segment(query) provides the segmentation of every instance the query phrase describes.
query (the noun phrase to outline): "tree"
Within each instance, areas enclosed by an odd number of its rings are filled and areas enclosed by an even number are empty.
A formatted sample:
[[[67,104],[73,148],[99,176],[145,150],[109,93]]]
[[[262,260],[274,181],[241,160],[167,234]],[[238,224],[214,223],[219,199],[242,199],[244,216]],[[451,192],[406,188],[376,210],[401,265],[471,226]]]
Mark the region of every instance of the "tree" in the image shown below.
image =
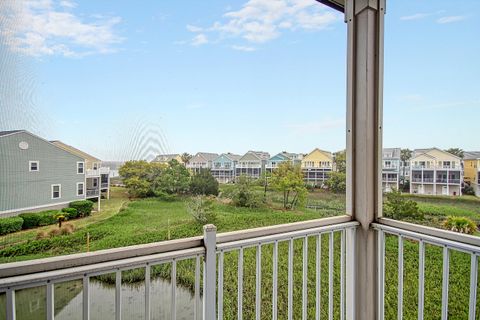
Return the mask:
[[[188,164],[188,163],[191,159],[193,156],[191,154],[184,152],[186,153],[182,153],[180,157],[181,157],[181,159],[184,164],[184,165]]]
[[[458,157],[463,159],[464,155],[464,151],[462,149],[458,148],[450,148],[446,150],[445,151],[454,155]]]
[[[346,171],[346,152],[344,149],[343,151],[339,151],[334,154],[334,162],[336,167],[336,171],[343,173],[347,172]]]
[[[217,196],[219,191],[219,185],[218,181],[214,178],[209,169],[202,168],[199,172],[193,175],[190,184],[190,193],[197,195],[213,195]]]
[[[204,196],[195,196],[190,199],[186,204],[187,210],[190,214],[195,220],[199,224],[204,225],[208,223],[214,224],[216,220],[216,215],[214,209],[214,200],[212,197]]]
[[[157,163],[149,163],[143,160],[138,161],[128,161],[119,169],[119,173],[122,177],[129,194],[134,197],[145,197],[152,196],[154,193],[155,182],[161,175],[166,166],[165,164]]]
[[[182,194],[188,191],[189,187],[190,179],[190,174],[184,165],[180,164],[177,160],[173,159],[168,164],[168,166],[163,169],[161,174],[156,179],[154,183],[154,193],[157,195],[161,193],[165,193],[170,195],[175,194]]]
[[[145,179],[141,179],[141,178],[135,176],[124,180],[124,183],[127,189],[130,196],[137,197],[146,197],[152,195],[152,187],[150,182]]]
[[[232,197],[232,201],[234,205],[239,207],[256,208],[261,206],[260,196],[254,191],[253,186],[252,179],[242,174],[237,180],[234,186]]]
[[[303,178],[303,174],[300,165],[293,165],[290,161],[285,161],[280,164],[272,174],[270,183],[273,188],[283,194],[283,207],[286,209],[294,209],[297,204],[301,204],[306,200],[307,190]]]
[[[415,201],[411,200],[407,200],[403,198],[400,191],[394,189],[390,192],[386,193],[385,196],[386,200],[383,207],[384,212],[384,216],[395,219],[400,219],[409,218],[418,220],[423,218],[423,214],[418,210],[418,205]]]
[[[413,151],[407,148],[408,149],[401,149],[400,155],[400,159],[402,164],[402,170],[400,183],[402,186],[402,188],[404,191],[407,186],[406,185],[407,183],[409,188],[409,183],[405,178],[406,174],[405,170],[406,172],[407,163],[412,156]]]
[[[325,181],[325,185],[328,189],[330,191],[336,193],[345,193],[346,191],[346,174],[342,172],[330,172],[329,174],[329,178]]]
[[[406,162],[412,157],[412,150],[408,149],[401,149],[401,152],[400,157],[401,161],[405,163]]]

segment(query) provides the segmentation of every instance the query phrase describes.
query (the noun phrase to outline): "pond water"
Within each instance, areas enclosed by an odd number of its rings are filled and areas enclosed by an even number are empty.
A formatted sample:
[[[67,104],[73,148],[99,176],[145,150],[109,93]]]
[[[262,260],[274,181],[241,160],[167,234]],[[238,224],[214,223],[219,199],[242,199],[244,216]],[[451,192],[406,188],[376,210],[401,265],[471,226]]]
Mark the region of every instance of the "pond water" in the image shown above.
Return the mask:
[[[80,280],[61,283],[55,285],[55,320],[82,320],[82,295],[83,291],[82,282]],[[107,320],[115,319],[115,286],[91,279],[90,284],[90,301],[91,319]],[[19,320],[46,319],[45,301],[46,287],[38,287],[16,291],[16,315]],[[143,282],[138,284],[122,284],[122,306],[121,311],[123,319],[144,319],[145,305],[145,286]],[[160,320],[171,318],[171,282],[159,278],[151,280],[150,294],[151,300],[151,319]],[[176,294],[176,309],[177,319],[194,319],[194,297],[190,291],[177,285]],[[5,294],[0,296],[0,319],[5,319]],[[201,312],[201,302],[198,311]]]

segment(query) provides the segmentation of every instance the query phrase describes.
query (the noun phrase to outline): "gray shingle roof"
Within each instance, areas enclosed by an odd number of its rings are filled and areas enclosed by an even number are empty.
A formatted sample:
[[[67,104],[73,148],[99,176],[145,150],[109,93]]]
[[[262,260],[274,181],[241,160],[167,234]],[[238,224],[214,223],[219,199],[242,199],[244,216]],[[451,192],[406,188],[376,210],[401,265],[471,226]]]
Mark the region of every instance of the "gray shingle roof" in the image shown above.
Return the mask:
[[[9,131],[0,131],[0,137],[15,133],[22,132],[26,130],[11,130]]]
[[[464,159],[467,160],[471,160],[480,159],[480,151],[465,151],[464,154]]]

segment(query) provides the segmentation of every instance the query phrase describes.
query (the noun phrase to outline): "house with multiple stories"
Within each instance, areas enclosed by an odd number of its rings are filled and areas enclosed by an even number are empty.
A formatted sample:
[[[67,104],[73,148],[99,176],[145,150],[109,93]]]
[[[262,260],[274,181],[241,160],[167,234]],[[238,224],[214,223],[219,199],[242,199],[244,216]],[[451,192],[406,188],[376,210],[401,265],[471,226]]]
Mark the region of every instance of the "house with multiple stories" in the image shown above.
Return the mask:
[[[243,175],[247,176],[251,178],[259,178],[265,170],[266,165],[271,155],[267,152],[259,151],[249,151],[243,155],[239,160],[238,158],[238,163],[236,167],[236,178]]]
[[[230,153],[223,153],[214,160],[212,165],[211,172],[214,178],[216,178],[219,183],[229,183],[234,182],[235,178],[235,172],[238,161],[242,156]]]
[[[202,169],[211,169],[213,165],[213,162],[219,155],[215,153],[199,152],[195,155],[194,155],[186,165],[187,169],[188,169],[193,173],[197,173]]]
[[[290,162],[294,165],[300,165],[302,160],[303,156],[302,154],[291,153],[284,151],[280,153],[279,153],[268,159],[265,169],[267,170],[265,171],[270,173],[274,171],[281,163],[286,162]]]
[[[464,179],[465,183],[473,187],[477,196],[480,196],[480,151],[468,151],[464,153]]]
[[[410,163],[410,193],[433,195],[461,195],[461,187],[463,179],[462,159],[452,154],[437,148],[419,149],[414,150]]]
[[[333,170],[333,157],[331,152],[326,151],[316,148],[308,154],[304,156],[301,161],[301,165],[304,176],[305,183],[315,186],[322,186],[325,180],[327,180],[330,172]]]
[[[399,190],[400,174],[400,160],[401,148],[384,148],[382,154],[382,188],[384,192],[389,192],[394,189]]]
[[[70,201],[86,199],[86,169],[85,158],[61,148],[55,144],[25,130],[0,131],[0,216],[16,215],[23,212],[33,212],[66,207]]]
[[[160,154],[162,155],[158,155],[151,161],[153,162],[164,163],[166,164],[172,160],[175,160],[182,164],[184,163],[180,154]]]
[[[76,155],[82,158],[84,162],[84,169],[86,177],[85,189],[85,195],[87,199],[98,198],[99,202],[103,193],[108,200],[110,193],[110,168],[102,165],[102,161],[97,158],[74,147],[57,140],[50,142],[58,147],[66,151]]]

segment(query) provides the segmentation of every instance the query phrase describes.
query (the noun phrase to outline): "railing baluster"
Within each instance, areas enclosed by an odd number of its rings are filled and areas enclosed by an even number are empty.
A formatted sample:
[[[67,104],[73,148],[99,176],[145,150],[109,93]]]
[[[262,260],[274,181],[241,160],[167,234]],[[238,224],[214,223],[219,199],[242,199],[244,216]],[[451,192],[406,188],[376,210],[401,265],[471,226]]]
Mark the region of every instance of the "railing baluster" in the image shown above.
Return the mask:
[[[172,320],[176,320],[176,261],[177,260],[173,259],[171,269],[171,318]]]
[[[470,285],[469,313],[469,320],[475,320],[476,316],[476,308],[477,292],[477,288],[478,266],[478,259],[476,254],[472,252],[471,256]]]
[[[340,319],[343,320],[345,319],[345,295],[344,291],[345,287],[345,238],[345,230],[341,230],[341,243],[340,272]]]
[[[200,312],[199,310],[200,304],[200,257],[198,254],[195,259],[195,276],[194,307],[194,319],[196,320],[200,320]]]
[[[121,270],[117,270],[116,273],[116,281],[115,300],[115,319],[117,320],[121,320],[121,284],[122,272]]]
[[[399,235],[398,238],[398,290],[397,311],[397,318],[398,320],[402,320],[403,316],[403,281],[404,277],[403,275],[404,271],[403,262],[403,236]]]
[[[443,266],[442,287],[442,320],[446,320],[448,317],[448,300],[449,278],[449,250],[447,246],[444,246],[443,251]]]
[[[89,277],[85,274],[83,278],[83,284],[82,288],[83,292],[83,299],[82,303],[83,313],[83,320],[90,320],[90,305],[89,286]]]
[[[316,245],[316,320],[320,320],[321,302],[321,234],[317,234]]]
[[[262,303],[261,294],[261,244],[258,244],[256,254],[256,306],[256,320],[260,320],[261,318],[261,301]]]
[[[16,318],[15,294],[15,290],[11,289],[8,289],[6,293],[6,316],[8,320],[15,320]]]
[[[204,273],[203,282],[203,320],[210,320],[215,319],[216,315],[216,267],[217,269],[216,260],[217,249],[216,238],[216,227],[211,224],[204,226],[204,239],[205,255],[203,273]]]
[[[302,295],[302,319],[305,320],[307,319],[307,315],[308,295],[307,297],[308,290],[307,286],[308,274],[308,236],[304,236],[303,249],[303,274]]]
[[[424,314],[424,268],[425,250],[425,246],[423,240],[419,240],[419,271],[418,292],[418,320],[423,320]]]
[[[238,261],[238,279],[237,286],[238,290],[237,295],[237,318],[238,320],[242,320],[243,314],[243,249],[241,246],[239,250]]]
[[[151,273],[151,268],[149,264],[146,264],[145,269],[145,318],[146,320],[150,320],[151,316],[150,305],[150,293]]]
[[[223,268],[224,262],[224,254],[223,250],[219,252],[218,271],[218,320],[222,320],[223,318],[223,290],[224,284],[223,286],[224,278],[224,274],[223,276],[224,270],[224,266]]]
[[[355,319],[356,306],[355,293],[355,284],[356,278],[355,274],[356,272],[354,267],[351,267],[356,265],[356,228],[351,228],[346,230],[346,258],[345,256],[346,265],[349,266],[346,270],[345,274],[346,282],[346,292],[345,296],[346,300],[346,319],[351,320]]]
[[[328,292],[329,296],[328,307],[329,316],[329,320],[333,320],[334,312],[334,307],[333,294],[334,296],[333,287],[333,282],[334,254],[334,233],[330,231],[329,236],[329,288]]]
[[[47,320],[53,320],[54,318],[54,284],[49,281],[46,286],[46,308]]]
[[[385,249],[384,251],[385,243],[385,235],[383,231],[379,230],[378,233],[378,243],[377,247],[378,251],[378,305],[378,316],[379,320],[384,320],[384,302],[385,296],[384,298],[385,286]]]
[[[287,279],[288,285],[288,302],[287,300],[288,306],[288,320],[292,320],[293,316],[293,252],[294,248],[293,243],[293,239],[289,239],[288,260],[288,281]]]
[[[277,292],[278,270],[278,241],[274,241],[273,254],[273,271],[272,280],[273,284],[272,295],[272,318],[273,320],[277,320],[277,301],[278,297],[277,296],[278,292]]]

